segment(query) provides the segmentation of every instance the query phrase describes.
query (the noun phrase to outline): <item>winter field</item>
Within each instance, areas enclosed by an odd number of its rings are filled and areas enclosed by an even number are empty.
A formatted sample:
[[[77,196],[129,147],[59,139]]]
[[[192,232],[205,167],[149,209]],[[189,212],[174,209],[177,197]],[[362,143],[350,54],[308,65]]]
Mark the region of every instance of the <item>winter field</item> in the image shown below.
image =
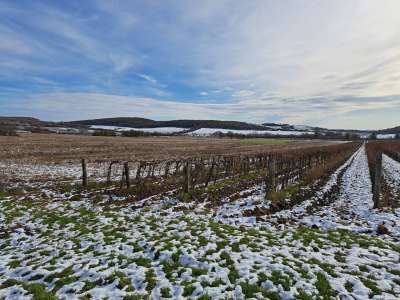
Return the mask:
[[[170,145],[176,149],[163,151],[167,142],[163,139],[90,138],[90,146],[79,140],[72,146],[67,137],[55,136],[52,145],[55,158],[48,162],[45,158],[50,156],[49,143],[36,136],[25,144],[10,140],[1,147],[0,184],[0,299],[400,299],[400,164],[397,158],[399,143],[373,142],[364,143],[276,142],[222,141],[186,138],[175,139]],[[380,203],[375,209],[373,198],[373,171],[380,162],[373,161],[375,153],[382,153]],[[142,160],[137,162],[129,161],[128,180],[121,164],[110,165],[110,181],[106,180],[109,160],[131,160],[132,153]],[[82,186],[80,162],[72,157],[88,158],[88,186]],[[271,174],[275,174],[274,190],[269,187]],[[193,157],[197,153],[203,157],[190,160],[190,169],[186,157]],[[115,140],[115,151],[105,152],[112,144]],[[202,141],[209,146],[208,151],[200,146]],[[138,146],[130,144],[132,140],[142,143]],[[277,157],[276,166],[268,163]],[[14,148],[14,155],[7,155]],[[146,141],[154,141],[153,146]]]

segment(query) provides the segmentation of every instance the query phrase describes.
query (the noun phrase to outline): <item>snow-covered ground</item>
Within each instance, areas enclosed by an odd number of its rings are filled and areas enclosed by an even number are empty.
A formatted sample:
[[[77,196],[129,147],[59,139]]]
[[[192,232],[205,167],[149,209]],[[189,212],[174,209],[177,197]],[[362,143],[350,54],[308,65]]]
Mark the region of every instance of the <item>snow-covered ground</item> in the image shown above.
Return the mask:
[[[34,179],[46,178],[49,180],[58,180],[65,179],[78,180],[82,175],[82,167],[80,161],[70,162],[54,163],[30,162],[22,163],[24,162],[6,161],[2,161],[0,164],[0,176],[28,181]],[[88,176],[97,180],[105,180],[107,174],[108,162],[102,163],[87,163],[87,168]],[[122,167],[118,164],[113,165],[113,171],[112,175],[120,176]]]
[[[165,133],[163,134],[176,133],[181,132],[187,130],[186,128],[170,127],[164,127],[148,128],[144,128],[124,127],[113,126],[97,125],[93,125],[89,127],[92,129],[96,129],[113,130],[121,132],[126,131],[132,131],[130,130],[138,131],[154,133]]]
[[[197,136],[209,136],[215,134],[216,132],[220,132],[226,134],[230,132],[230,133],[246,135],[280,135],[295,136],[299,136],[308,134],[312,134],[315,132],[307,131],[295,131],[273,130],[232,130],[228,129],[212,128],[201,128],[194,131],[187,133],[188,135]]]
[[[382,160],[383,174],[386,182],[393,191],[399,195],[400,195],[400,163],[394,160],[388,156],[384,154]],[[400,199],[398,199],[399,203],[399,207],[400,205]]]
[[[153,299],[218,299],[222,298],[245,299],[309,299],[317,297],[325,299],[395,299],[400,296],[399,249],[396,245],[378,238],[344,231],[325,231],[304,227],[289,227],[285,229],[264,226],[244,227],[225,225],[214,220],[212,214],[200,204],[181,204],[174,199],[156,200],[142,208],[138,208],[144,201],[126,206],[119,206],[106,202],[94,204],[88,194],[81,201],[54,201],[47,197],[31,194],[36,200],[15,201],[11,196],[0,201],[0,218],[2,225],[0,245],[1,252],[0,269],[0,298],[11,299],[28,299],[33,295],[38,299],[50,299],[53,295],[63,299],[105,299],[139,299],[148,295]]]
[[[394,139],[396,136],[396,134],[377,134],[377,138],[380,139]]]
[[[394,237],[400,238],[400,209],[384,211],[373,208],[371,182],[365,150],[365,146],[363,146],[354,159],[353,163],[349,167],[344,174],[340,188],[340,192],[333,204],[322,208],[313,215],[306,216],[302,217],[300,221],[309,225],[316,225],[322,228],[343,228],[361,232],[376,231],[378,224],[384,224]]]
[[[324,229],[344,229],[356,232],[366,232],[376,233],[378,225],[382,224],[389,229],[391,238],[400,242],[400,208],[393,209],[373,209],[371,182],[366,154],[364,145],[332,174],[324,186],[309,199],[289,209],[280,211],[274,214],[268,219],[261,221],[269,224],[274,223],[279,219],[285,219],[306,225]],[[253,195],[234,202],[229,202],[218,209],[217,216],[218,220],[229,224],[238,225],[242,224],[249,225],[257,223],[256,217],[244,217],[243,213],[248,210],[268,208],[271,202],[264,199],[264,191],[261,185]],[[384,155],[383,163],[385,176],[396,193],[400,192],[400,164]],[[330,194],[334,187],[339,187],[339,192],[329,204],[322,202]]]
[[[172,193],[122,205],[119,198],[104,189],[86,191],[76,190],[65,191],[62,187],[52,188],[48,183],[28,185],[26,189],[0,194],[0,299],[101,299],[341,299],[400,299],[400,211],[373,210],[370,179],[364,144],[323,183],[313,197],[289,210],[262,217],[246,216],[245,212],[256,208],[260,210],[269,208],[271,202],[264,199],[264,187],[256,186],[242,192],[236,200],[227,199],[224,205],[210,209],[205,203],[179,201]],[[400,164],[384,155],[383,162],[385,180],[395,189],[399,187]],[[376,233],[376,227],[383,222],[390,231],[389,235],[379,237]],[[338,190],[330,202],[323,202],[327,193]],[[46,171],[40,168],[26,175],[27,178]],[[71,169],[67,175],[72,177],[81,170]],[[291,220],[280,224],[276,220],[284,218]],[[79,196],[72,201],[71,195]]]

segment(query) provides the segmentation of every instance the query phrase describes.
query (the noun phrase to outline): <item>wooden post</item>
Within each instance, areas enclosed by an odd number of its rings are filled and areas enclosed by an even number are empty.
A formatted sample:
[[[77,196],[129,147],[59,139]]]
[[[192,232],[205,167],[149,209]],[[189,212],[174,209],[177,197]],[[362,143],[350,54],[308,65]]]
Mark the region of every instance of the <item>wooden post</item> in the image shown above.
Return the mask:
[[[127,162],[124,163],[124,167],[125,179],[127,188],[131,187],[130,186],[130,180],[129,167],[129,163]]]
[[[183,191],[186,193],[190,191],[191,187],[191,161],[187,160],[186,162],[184,176],[184,182]]]
[[[211,179],[215,165],[214,159],[213,159],[211,167],[209,170],[206,180],[205,185],[205,187],[207,187]]]
[[[111,182],[111,175],[113,162],[111,162],[108,169],[107,176],[107,183],[110,184]]]
[[[276,185],[275,179],[276,171],[276,161],[275,157],[271,156],[268,160],[268,170],[266,178],[266,192],[265,196],[267,200],[269,197],[276,189],[275,185]]]
[[[141,174],[142,162],[139,162],[136,173],[136,179],[138,180],[140,178]]]
[[[107,183],[110,184],[111,182],[111,178],[112,168],[113,164],[118,163],[118,161],[112,161],[109,166],[107,174]]]
[[[378,208],[379,207],[379,203],[381,190],[382,168],[382,154],[383,153],[379,152],[376,154],[375,163],[374,177],[373,186],[373,196],[374,208]]]
[[[165,166],[165,170],[164,175],[165,179],[169,174],[169,172],[171,163],[172,162],[168,161]]]
[[[87,178],[87,169],[86,160],[84,159],[81,160],[82,168],[82,185],[85,187],[87,187],[88,183]]]

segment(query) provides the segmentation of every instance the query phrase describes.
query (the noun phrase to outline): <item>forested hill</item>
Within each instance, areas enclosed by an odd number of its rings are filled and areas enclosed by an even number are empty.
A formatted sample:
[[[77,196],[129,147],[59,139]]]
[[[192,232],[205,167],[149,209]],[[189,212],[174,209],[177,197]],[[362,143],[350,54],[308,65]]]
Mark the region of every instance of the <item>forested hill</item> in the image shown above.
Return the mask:
[[[107,118],[87,120],[83,120],[79,121],[69,122],[69,124],[76,125],[93,125],[116,126],[122,127],[145,128],[167,127],[192,128],[217,128],[237,130],[265,130],[265,126],[236,121],[207,120],[179,120],[161,121],[157,121],[149,119],[132,117],[122,117],[120,118]]]

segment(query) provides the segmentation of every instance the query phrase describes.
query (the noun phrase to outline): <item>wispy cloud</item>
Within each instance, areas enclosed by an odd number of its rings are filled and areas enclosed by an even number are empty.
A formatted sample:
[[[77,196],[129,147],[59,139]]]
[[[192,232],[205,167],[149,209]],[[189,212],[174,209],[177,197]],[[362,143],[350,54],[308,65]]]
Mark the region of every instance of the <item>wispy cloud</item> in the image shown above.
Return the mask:
[[[156,79],[148,75],[144,74],[142,74],[138,73],[137,75],[141,78],[153,84],[157,84],[159,82]]]
[[[19,115],[24,114],[43,117],[48,120],[68,120],[83,119],[88,117],[95,118],[119,116],[140,116],[165,120],[169,119],[186,118],[206,119],[215,118],[227,120],[234,119],[245,121],[251,120],[262,122],[269,119],[284,122],[299,124],[309,119],[305,124],[335,127],[345,127],[343,126],[335,126],[335,120],[350,116],[356,112],[362,111],[368,115],[377,110],[389,116],[400,112],[400,95],[396,95],[384,97],[370,97],[366,98],[348,97],[326,99],[322,98],[302,99],[288,98],[280,102],[251,99],[221,104],[215,103],[179,102],[171,100],[159,100],[155,98],[144,97],[124,96],[96,93],[76,93],[54,92],[55,93],[39,94],[8,103],[0,103],[0,109],[8,114],[14,112]],[[362,126],[348,126],[349,119],[346,124],[346,128],[362,128],[385,127],[379,124],[379,120],[375,118],[373,121],[368,121],[375,126],[366,126],[367,120],[362,122]],[[389,119],[387,125],[395,126],[398,118]]]
[[[195,1],[147,2],[94,0],[81,2],[19,1],[5,0],[0,5],[0,77],[0,86],[4,92],[0,93],[0,114],[16,112],[20,109],[40,114],[39,106],[46,117],[65,115],[63,103],[75,104],[70,97],[79,98],[83,105],[91,106],[96,96],[100,99],[94,112],[79,109],[67,113],[70,118],[78,117],[78,111],[93,114],[99,113],[143,115],[150,117],[182,117],[190,115],[195,118],[209,115],[218,118],[244,119],[248,121],[275,121],[319,124],[340,127],[341,115],[349,120],[357,112],[353,127],[364,126],[359,116],[376,110],[379,127],[389,126],[389,120],[382,112],[390,108],[395,110],[400,92],[400,20],[398,16],[400,1],[386,0],[384,4],[374,0],[328,1],[316,3],[304,0],[294,1]],[[140,100],[148,104],[141,110],[128,109],[128,103],[135,103],[134,107],[140,107]],[[39,105],[43,100],[54,108],[50,111]],[[123,109],[110,105],[107,101],[116,101]],[[17,103],[26,103],[26,107],[19,108]]]

